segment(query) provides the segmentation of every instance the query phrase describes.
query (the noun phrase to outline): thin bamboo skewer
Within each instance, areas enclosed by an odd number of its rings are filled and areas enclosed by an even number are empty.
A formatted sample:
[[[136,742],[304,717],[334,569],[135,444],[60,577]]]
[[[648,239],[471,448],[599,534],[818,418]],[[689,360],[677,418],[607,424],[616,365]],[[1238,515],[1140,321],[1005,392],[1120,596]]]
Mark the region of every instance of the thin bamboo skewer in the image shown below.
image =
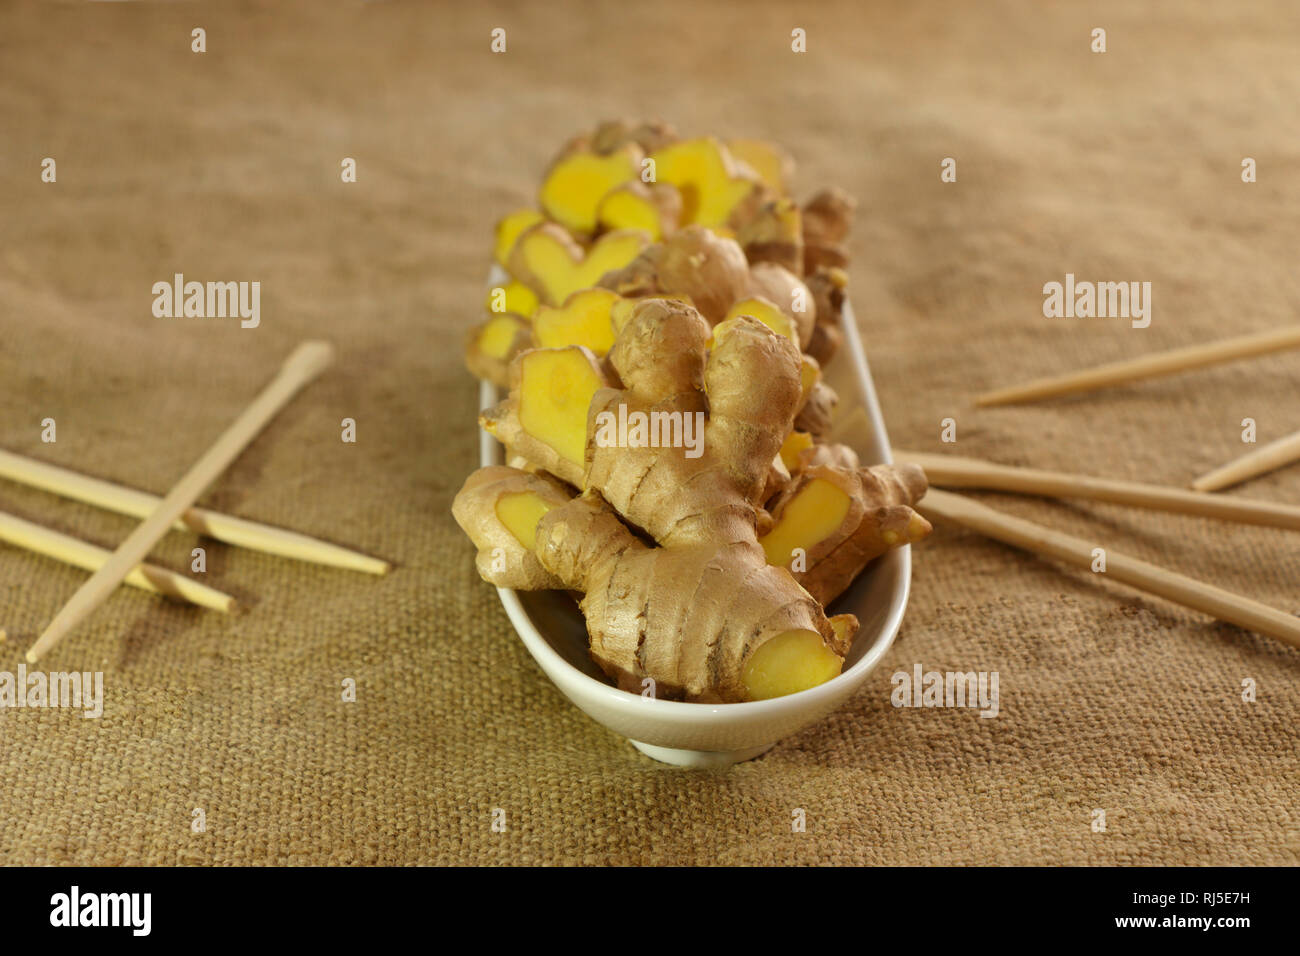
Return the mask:
[[[973,488],[1039,495],[1057,498],[1082,498],[1263,526],[1300,530],[1300,507],[1210,494],[1160,485],[1109,479],[1044,470],[1008,466],[973,458],[894,449],[895,459],[921,464],[932,483],[948,488]]]
[[[382,575],[391,569],[388,562],[310,536],[192,506],[184,512],[172,528],[188,530],[232,545],[318,564]],[[148,516],[162,500],[159,496],[0,450],[0,477],[122,514],[142,519]]]
[[[0,541],[22,548],[91,572],[96,571],[106,563],[112,553],[106,549],[0,511]],[[222,612],[230,612],[236,600],[227,594],[167,569],[143,562],[128,573],[122,582],[135,587]]]
[[[1047,377],[985,393],[975,398],[975,405],[982,406],[1003,405],[1089,391],[1105,387],[1172,374],[1183,371],[1291,349],[1300,348],[1300,325],[1227,339],[1107,364],[1057,377]]]
[[[1106,577],[1213,616],[1220,620],[1276,638],[1300,648],[1300,618],[1209,584],[1176,573],[1106,548]],[[917,506],[927,516],[967,527],[995,540],[1091,571],[1096,544],[995,510],[968,498],[949,492],[931,489]]]
[[[104,601],[135,565],[139,563],[170,527],[216,479],[285,405],[332,362],[334,350],[327,342],[309,341],[299,346],[288,356],[277,375],[180,480],[157,507],[73,596],[26,653],[28,663],[34,663]]]
[[[1300,460],[1300,432],[1296,432],[1257,449],[1199,477],[1192,482],[1192,488],[1202,492],[1214,491],[1234,485],[1277,469]]]

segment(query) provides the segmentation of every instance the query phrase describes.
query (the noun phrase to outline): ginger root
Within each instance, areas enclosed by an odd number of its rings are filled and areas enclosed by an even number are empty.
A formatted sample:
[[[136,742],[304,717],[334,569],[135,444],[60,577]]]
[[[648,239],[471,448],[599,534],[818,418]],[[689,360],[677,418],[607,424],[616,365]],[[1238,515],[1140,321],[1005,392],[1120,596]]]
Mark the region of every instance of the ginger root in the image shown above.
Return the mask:
[[[799,343],[799,329],[789,316],[770,301],[759,296],[752,296],[735,302],[728,311],[724,321],[745,315],[755,318],[779,334],[789,338],[797,347]]]
[[[773,519],[772,527],[760,540],[770,563],[791,568],[797,580],[824,606],[839,596],[867,563],[890,549],[922,540],[933,528],[913,507],[927,490],[924,472],[916,465],[858,467],[850,449],[846,449],[838,464],[806,464],[769,510]]]
[[[700,226],[686,226],[661,242],[651,245],[623,268],[605,275],[599,283],[625,297],[680,296],[687,297],[711,324],[724,321],[735,302],[754,296],[765,299],[779,308],[796,324],[801,345],[810,339],[816,320],[816,302],[810,289],[797,277],[779,265],[772,263],[761,263],[751,268],[739,244]]]
[[[544,222],[527,229],[517,240],[512,251],[508,268],[511,274],[537,293],[543,303],[554,306],[560,305],[574,292],[597,285],[605,274],[622,269],[634,260],[651,243],[648,234],[634,230],[623,230],[604,234],[585,250],[558,223]]]
[[[824,366],[834,357],[842,342],[843,333],[839,330],[848,278],[842,269],[819,267],[807,277],[806,283],[815,303],[815,322],[804,350]]]
[[[486,301],[487,310],[493,314],[512,313],[528,319],[534,314],[538,305],[538,298],[536,293],[524,283],[512,279],[501,285],[490,288]]]
[[[733,139],[726,142],[726,147],[734,158],[750,168],[769,189],[782,196],[788,193],[789,184],[793,177],[795,164],[791,156],[782,148],[776,144],[767,141],[754,139]]]
[[[584,143],[597,153],[606,154],[619,150],[629,143],[635,144],[648,154],[664,148],[677,141],[679,137],[672,126],[660,120],[633,122],[625,120],[603,121],[590,137],[580,137],[579,142]]]
[[[533,320],[534,337],[537,345],[546,348],[557,348],[569,345],[583,345],[598,357],[604,356],[613,344],[615,333],[612,311],[623,300],[614,292],[600,288],[591,288],[572,293],[560,307],[541,306]]]
[[[804,205],[802,215],[804,246],[804,273],[811,274],[819,268],[845,268],[849,258],[845,242],[848,236],[857,202],[844,191],[837,188],[828,188],[819,192]]]
[[[598,225],[604,231],[635,229],[645,232],[652,240],[657,241],[676,230],[680,221],[682,204],[680,195],[676,188],[666,183],[647,184],[633,179],[610,190],[599,202],[596,212]]]
[[[838,675],[858,621],[847,614],[834,623],[785,570],[765,563],[761,550],[751,541],[701,543],[683,547],[651,547],[640,541],[598,496],[586,495],[545,513],[537,525],[538,562],[572,589],[585,592],[580,605],[587,620],[592,657],[621,689],[641,693],[647,678],[654,681],[655,697],[703,702],[760,699],[805,689]]]
[[[573,149],[558,157],[546,175],[539,192],[539,203],[545,214],[575,235],[589,235],[595,232],[597,225],[597,209],[603,197],[612,189],[637,177],[640,172],[641,148],[629,142],[607,155],[582,149]]]
[[[481,577],[496,586],[526,590],[563,588],[562,581],[543,568],[535,554],[537,522],[546,512],[569,501],[572,496],[557,482],[507,466],[488,466],[471,473],[453,501],[453,516],[478,548],[476,565]]]
[[[750,268],[750,288],[752,293],[767,299],[778,306],[795,322],[799,333],[798,337],[801,347],[807,347],[817,321],[817,302],[808,286],[797,276],[779,264],[771,262],[759,262]]]
[[[582,486],[588,408],[595,393],[607,383],[598,361],[588,349],[577,345],[556,349],[536,349],[522,353],[511,364],[511,390],[507,399],[481,414],[479,420],[481,427],[502,442],[512,453],[576,487]]]
[[[466,347],[465,357],[467,368],[479,378],[487,380],[500,387],[508,387],[510,363],[516,355],[532,346],[533,329],[526,319],[514,313],[506,312],[491,317],[471,331]]]
[[[739,701],[804,690],[837,674],[858,624],[850,614],[831,619],[785,569],[769,563],[757,539],[756,520],[769,469],[789,431],[801,393],[799,352],[791,341],[746,315],[712,328],[689,304],[654,298],[636,305],[611,349],[609,360],[624,388],[595,388],[587,411],[582,469],[573,468],[577,405],[600,377],[592,355],[580,347],[527,352],[515,362],[515,387],[500,413],[484,417],[515,452],[585,490],[583,495],[557,507],[518,508],[527,516],[537,514],[534,551],[541,566],[570,589],[582,591],[593,659],[624,689],[640,692],[644,679],[654,680],[658,697],[705,701]],[[705,417],[702,453],[693,458],[670,444],[619,447],[597,441],[599,418],[621,406],[627,414],[640,411]],[[502,537],[485,533],[483,522],[505,526],[507,514],[478,500],[462,505],[459,519],[481,550]],[[642,542],[631,529],[641,529],[656,545]]]
[[[782,266],[795,276],[802,276],[805,266],[804,241],[799,207],[790,198],[779,198],[763,205],[755,216],[738,229],[736,237],[751,264],[770,262]]]
[[[722,144],[711,136],[673,143],[652,153],[650,159],[655,163],[655,181],[675,185],[682,198],[682,223],[697,224],[710,228],[732,226],[750,217],[764,195],[763,184],[756,174],[741,167]]]
[[[794,162],[779,146],[756,140],[680,139],[665,123],[613,121],[571,140],[551,163],[538,192],[539,209],[517,209],[498,222],[492,252],[512,278],[488,294],[489,317],[470,334],[465,360],[475,374],[509,390],[507,398],[480,416],[480,425],[506,445],[508,465],[479,469],[456,496],[452,512],[477,546],[479,574],[500,587],[580,591],[593,660],[623,689],[640,693],[649,679],[662,698],[725,702],[771,698],[816,686],[839,673],[859,623],[852,615],[827,616],[824,609],[876,555],[924,537],[931,528],[911,507],[925,491],[925,477],[916,467],[861,467],[850,448],[822,443],[837,396],[820,375],[840,344],[853,199],[837,189],[822,190],[801,207],[788,197]]]
[[[494,258],[502,267],[506,267],[515,244],[522,233],[533,226],[545,221],[545,217],[535,209],[522,207],[499,220],[495,229],[494,244]]]

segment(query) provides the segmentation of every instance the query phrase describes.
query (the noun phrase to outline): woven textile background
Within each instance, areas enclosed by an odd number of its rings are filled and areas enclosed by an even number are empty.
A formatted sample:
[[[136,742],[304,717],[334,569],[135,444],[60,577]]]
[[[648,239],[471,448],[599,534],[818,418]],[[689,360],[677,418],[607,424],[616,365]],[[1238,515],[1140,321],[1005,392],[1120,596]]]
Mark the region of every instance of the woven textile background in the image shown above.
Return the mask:
[[[1299,352],[1039,405],[975,410],[972,395],[1000,384],[1295,321],[1300,298],[1300,151],[1296,5],[1279,2],[1052,5],[1029,3],[545,4],[186,5],[9,3],[0,8],[0,447],[162,493],[240,411],[301,338],[328,337],[340,361],[284,411],[203,500],[208,506],[335,540],[394,561],[385,579],[320,568],[208,542],[208,581],[243,602],[229,618],[122,589],[42,665],[106,672],[102,719],[59,710],[0,710],[0,863],[1219,863],[1300,862],[1300,652],[1155,599],[945,527],[916,550],[912,602],[897,645],[851,704],[754,761],[719,774],[657,765],[574,709],[524,651],[448,511],[451,497],[477,461],[476,390],[459,357],[464,329],[477,318],[495,218],[532,199],[540,172],[563,139],[605,117],[660,115],[684,132],[773,138],[798,158],[797,191],[835,183],[859,197],[851,291],[895,444],[1173,485],[1241,453],[1241,419],[1255,418],[1262,442],[1300,428]],[[984,495],[991,504],[1291,610],[1300,610],[1300,539],[1295,534],[1092,504]],[[0,545],[0,670],[9,671],[86,574]],[[178,272],[197,280],[260,280],[262,323],[152,317],[152,284]],[[1065,276],[1153,283],[1153,323],[1042,317],[1042,284]],[[999,672],[1002,713],[891,707],[890,674],[924,668]],[[1,481],[0,509],[115,548],[135,522]],[[1291,467],[1232,493],[1300,502],[1300,468]],[[195,538],[170,534],[152,558],[185,570]],[[957,447],[939,442],[943,418],[957,420]],[[958,182],[940,183],[942,158],[958,160]],[[1089,51],[1095,26],[1108,29],[1108,53]],[[1258,160],[1258,183],[1240,181],[1244,156]],[[808,53],[790,52],[792,28],[807,30]],[[342,158],[357,159],[358,182],[340,182]],[[42,158],[57,159],[57,183],[40,182]],[[496,26],[507,28],[507,53],[488,51]],[[207,53],[190,52],[195,26],[207,30]],[[57,443],[41,442],[42,419],[57,420]],[[806,810],[807,833],[791,833],[792,809]],[[508,831],[492,832],[492,808],[507,810]],[[358,441],[340,441],[340,420],[351,417]],[[1258,700],[1242,702],[1243,679],[1257,681]]]

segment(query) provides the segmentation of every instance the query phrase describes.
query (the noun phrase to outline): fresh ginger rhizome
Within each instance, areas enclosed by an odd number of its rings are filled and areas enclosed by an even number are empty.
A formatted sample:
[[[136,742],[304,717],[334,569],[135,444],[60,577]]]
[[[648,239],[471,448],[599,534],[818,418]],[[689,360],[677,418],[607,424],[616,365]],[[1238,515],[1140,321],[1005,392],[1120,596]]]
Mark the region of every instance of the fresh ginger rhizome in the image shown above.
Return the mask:
[[[703,412],[663,411],[628,410],[627,404],[619,403],[617,413],[606,410],[596,414],[594,439],[597,446],[603,448],[683,448],[685,457],[693,459],[702,456],[705,427],[705,416]]]

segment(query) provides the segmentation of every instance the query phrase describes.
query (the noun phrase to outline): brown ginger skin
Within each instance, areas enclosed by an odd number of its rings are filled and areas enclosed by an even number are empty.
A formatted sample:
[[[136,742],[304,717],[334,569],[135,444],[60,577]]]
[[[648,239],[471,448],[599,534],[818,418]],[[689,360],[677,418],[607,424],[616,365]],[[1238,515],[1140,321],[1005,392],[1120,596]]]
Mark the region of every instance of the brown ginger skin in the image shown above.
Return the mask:
[[[819,268],[845,268],[850,260],[846,244],[856,207],[856,200],[842,189],[831,187],[819,191],[803,206],[802,217],[804,274],[811,274]]]
[[[599,496],[590,493],[544,515],[537,528],[539,562],[572,589],[585,592],[580,605],[587,622],[592,657],[621,689],[639,694],[652,679],[656,698],[705,702],[738,702],[747,697],[742,678],[747,661],[767,640],[793,630],[815,631],[842,658],[859,624],[852,615],[841,615],[833,625],[817,602],[783,569],[768,564],[752,536],[735,542],[709,541],[678,547],[650,547],[633,535]]]
[[[796,276],[803,276],[805,255],[800,212],[792,199],[782,197],[765,202],[750,220],[741,225],[737,231],[737,240],[742,247],[751,266],[765,261],[778,264]]]
[[[815,303],[815,323],[804,349],[824,367],[835,355],[842,343],[843,337],[840,327],[847,286],[847,276],[842,269],[836,268],[819,267],[806,278],[806,283]]]
[[[749,288],[749,267],[741,247],[732,240],[724,239],[702,226],[692,225],[679,230],[663,241],[651,246],[625,268],[605,275],[599,284],[626,297],[657,295],[686,296],[711,324],[721,321],[732,304],[745,296]]]
[[[704,227],[693,225],[679,230],[660,242],[650,246],[626,267],[603,275],[599,284],[629,298],[661,295],[686,297],[712,326],[723,320],[734,303],[752,296],[765,298],[782,310],[797,326],[802,344],[810,338],[817,316],[817,300],[811,289],[795,274],[776,263],[764,262],[751,267],[737,242],[717,235]]]
[[[711,330],[696,310],[678,301],[648,300],[637,307],[609,357],[625,388],[598,390],[589,410],[586,487],[598,490],[623,517],[666,546],[709,539],[737,540],[753,530],[756,510],[767,483],[770,467],[789,431],[800,395],[798,354],[792,343],[752,318],[742,317],[716,327],[713,349],[704,357]],[[700,458],[689,458],[681,448],[625,448],[597,446],[594,423],[602,412],[616,413],[622,403],[631,411],[703,412],[708,409]]]
[[[661,120],[643,121],[614,120],[601,122],[586,141],[594,152],[605,154],[614,152],[633,142],[648,155],[675,142],[680,138],[672,126]]]

